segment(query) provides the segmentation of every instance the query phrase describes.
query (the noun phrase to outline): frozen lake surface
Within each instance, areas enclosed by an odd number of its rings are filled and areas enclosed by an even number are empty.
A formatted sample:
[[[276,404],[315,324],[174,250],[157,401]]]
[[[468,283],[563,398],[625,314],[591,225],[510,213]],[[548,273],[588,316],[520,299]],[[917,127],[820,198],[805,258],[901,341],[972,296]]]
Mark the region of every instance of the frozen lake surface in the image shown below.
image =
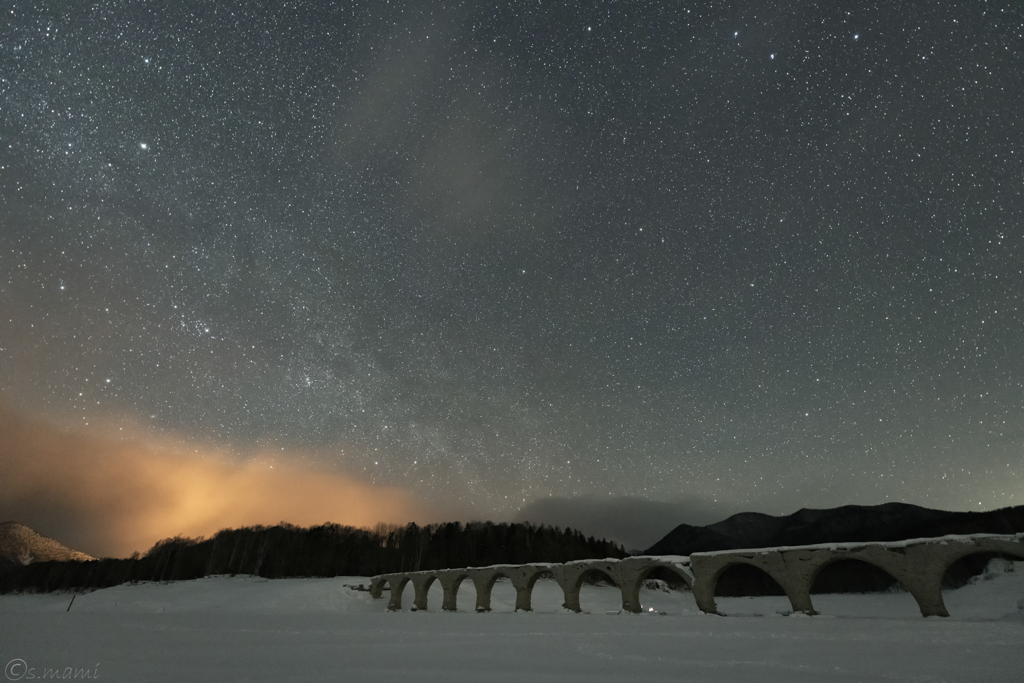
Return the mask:
[[[582,615],[563,611],[561,590],[551,581],[540,581],[533,595],[534,613],[513,613],[515,593],[509,581],[499,582],[492,593],[492,613],[471,612],[475,599],[471,581],[460,588],[457,614],[440,612],[441,590],[435,583],[429,595],[427,612],[386,613],[386,603],[350,586],[370,584],[366,577],[276,580],[245,577],[215,577],[178,583],[125,585],[77,596],[69,612],[70,595],[0,595],[0,659],[8,678],[41,679],[48,669],[62,676],[78,670],[108,681],[617,681],[928,681],[1024,681],[1024,563],[995,562],[969,585],[944,594],[951,618],[921,618],[909,593],[813,596],[821,616],[783,615],[790,608],[785,598],[719,598],[719,609],[729,617],[702,615],[688,592],[644,589],[641,600],[655,613],[617,614],[621,601],[616,587],[585,586],[581,592]],[[413,590],[408,586],[402,603],[411,606]]]

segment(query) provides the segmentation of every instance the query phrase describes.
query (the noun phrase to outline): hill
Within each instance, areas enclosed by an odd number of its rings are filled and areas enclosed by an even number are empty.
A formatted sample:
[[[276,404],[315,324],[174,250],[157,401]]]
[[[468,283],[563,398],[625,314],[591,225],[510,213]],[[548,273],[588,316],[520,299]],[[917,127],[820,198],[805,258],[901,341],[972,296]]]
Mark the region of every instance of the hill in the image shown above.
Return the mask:
[[[59,561],[88,561],[97,559],[84,553],[69,548],[53,539],[39,534],[23,524],[11,522],[0,523],[0,563],[25,566],[34,562]]]

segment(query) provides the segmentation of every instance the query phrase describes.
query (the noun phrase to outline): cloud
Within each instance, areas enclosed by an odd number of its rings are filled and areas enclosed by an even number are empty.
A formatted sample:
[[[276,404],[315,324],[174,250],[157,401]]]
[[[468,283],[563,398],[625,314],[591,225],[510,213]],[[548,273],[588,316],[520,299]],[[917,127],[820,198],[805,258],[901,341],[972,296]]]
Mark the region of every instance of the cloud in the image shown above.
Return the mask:
[[[556,219],[550,210],[551,172],[566,136],[563,126],[555,127],[556,112],[539,101],[511,109],[506,106],[509,84],[517,80],[506,62],[485,49],[467,54],[463,43],[479,40],[477,21],[464,10],[435,12],[428,30],[417,17],[386,29],[379,25],[370,32],[381,36],[361,70],[365,72],[338,110],[333,137],[333,150],[339,163],[371,169],[387,177],[389,207],[396,204],[418,226],[457,243],[502,248],[527,240],[532,241]],[[471,72],[473,87],[453,86],[453,77],[460,81]],[[453,74],[452,62],[463,61],[468,73]],[[347,73],[338,76],[346,81],[352,76]]]
[[[648,548],[677,526],[683,523],[700,526],[717,522],[740,510],[710,501],[694,498],[671,502],[662,502],[630,497],[607,497],[585,496],[576,498],[551,497],[536,500],[523,507],[515,516],[515,520],[574,528],[589,536],[602,537],[622,543],[628,550]]]
[[[374,485],[334,471],[288,464],[287,459],[256,458],[241,462],[214,448],[196,450],[180,443],[137,440],[126,441],[98,434],[63,431],[0,405],[0,520],[17,520],[78,550],[99,556],[122,556],[147,549],[159,539],[175,536],[208,536],[223,528],[285,521],[302,526],[331,522],[355,526],[437,520],[438,512],[405,490]]]

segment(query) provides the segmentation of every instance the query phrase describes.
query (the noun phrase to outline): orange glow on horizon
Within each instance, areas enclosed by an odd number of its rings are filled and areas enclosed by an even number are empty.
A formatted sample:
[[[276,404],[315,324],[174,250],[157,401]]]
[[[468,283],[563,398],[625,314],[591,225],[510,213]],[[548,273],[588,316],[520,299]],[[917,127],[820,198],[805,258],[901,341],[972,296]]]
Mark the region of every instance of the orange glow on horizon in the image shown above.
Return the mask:
[[[405,489],[378,486],[334,471],[261,459],[237,462],[215,448],[200,450],[171,442],[123,441],[98,435],[62,431],[47,423],[27,418],[0,405],[0,521],[17,520],[75,549],[95,555],[124,556],[150,548],[156,541],[173,536],[209,536],[224,528],[286,522],[304,527],[328,522],[365,527],[381,522],[402,523],[427,519],[427,507]]]

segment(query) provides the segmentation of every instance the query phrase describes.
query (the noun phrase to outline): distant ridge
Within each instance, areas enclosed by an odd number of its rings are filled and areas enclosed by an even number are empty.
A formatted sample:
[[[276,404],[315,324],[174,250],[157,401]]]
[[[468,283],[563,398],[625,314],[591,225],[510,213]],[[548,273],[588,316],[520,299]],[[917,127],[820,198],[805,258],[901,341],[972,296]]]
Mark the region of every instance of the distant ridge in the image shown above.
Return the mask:
[[[0,523],[0,563],[19,565],[27,565],[35,562],[56,561],[87,561],[97,559],[84,553],[69,548],[55,540],[41,535],[24,525],[14,521]]]
[[[851,505],[822,510],[805,508],[785,517],[749,512],[736,514],[720,522],[703,527],[681,524],[644,552],[651,555],[688,555],[695,552],[846,542],[882,542],[957,534],[991,533],[1010,534],[1024,531],[1024,506],[1009,507],[985,512],[955,512],[935,510],[904,503],[888,503],[875,506]]]

